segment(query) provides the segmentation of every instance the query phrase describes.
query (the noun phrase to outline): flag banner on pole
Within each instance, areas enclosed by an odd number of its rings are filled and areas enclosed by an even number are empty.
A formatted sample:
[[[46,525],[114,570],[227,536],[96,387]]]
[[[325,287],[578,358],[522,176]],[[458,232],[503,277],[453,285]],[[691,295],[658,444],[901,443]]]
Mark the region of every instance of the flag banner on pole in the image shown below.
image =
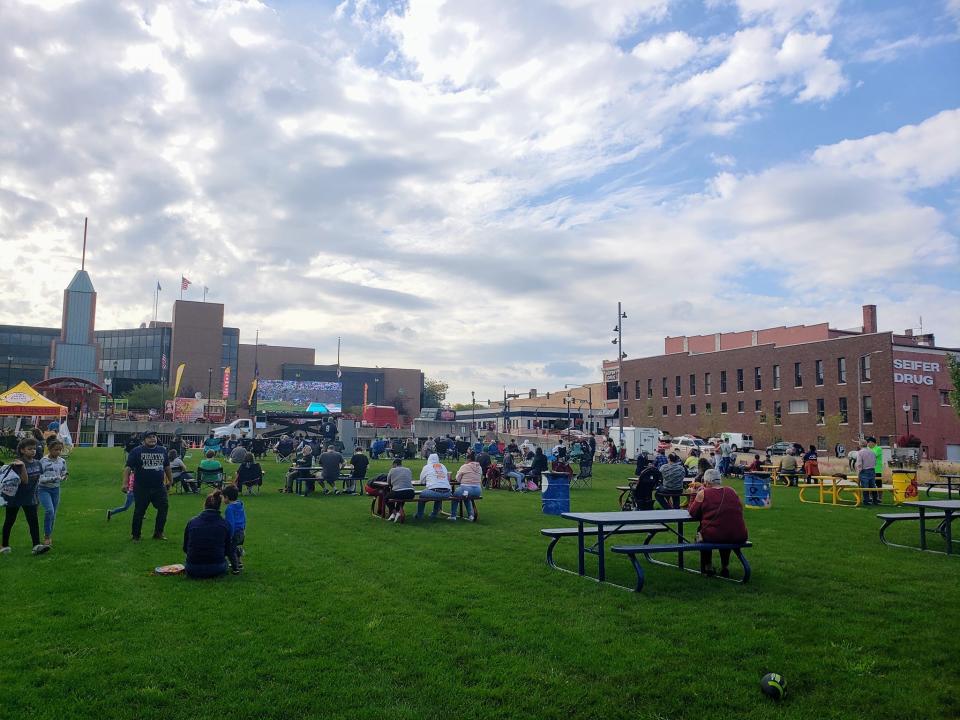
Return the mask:
[[[248,406],[252,407],[253,403],[253,399],[256,392],[258,383],[258,379],[255,377],[251,384],[250,391],[248,397]]]
[[[156,290],[158,292],[162,291],[161,285],[158,280]]]
[[[181,276],[181,290],[187,290],[190,285],[193,283],[183,276]]]
[[[337,370],[337,377],[339,380],[342,376],[342,371],[340,367],[338,365]]]
[[[231,366],[226,366],[223,371],[222,386],[222,395],[223,399],[229,399],[230,389]]]
[[[181,383],[183,373],[185,369],[186,363],[181,363],[178,367],[176,372],[175,381],[175,386],[173,392],[173,396],[175,399],[178,395],[178,391]]]
[[[166,370],[167,368],[167,357],[165,353],[164,352],[161,356],[161,370]]]

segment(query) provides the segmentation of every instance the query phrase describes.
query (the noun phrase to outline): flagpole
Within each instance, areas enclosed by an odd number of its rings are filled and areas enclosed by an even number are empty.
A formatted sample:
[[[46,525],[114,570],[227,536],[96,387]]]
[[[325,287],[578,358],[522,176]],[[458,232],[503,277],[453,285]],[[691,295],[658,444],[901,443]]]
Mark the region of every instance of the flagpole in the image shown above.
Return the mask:
[[[251,407],[252,430],[254,439],[256,438],[257,420],[258,387],[255,385],[253,392],[253,401]],[[259,328],[256,329],[255,351],[254,383],[258,384],[258,376],[259,372],[258,365],[259,335]]]
[[[181,276],[180,293],[180,298],[179,298],[182,302],[183,297],[184,281],[184,276]]]

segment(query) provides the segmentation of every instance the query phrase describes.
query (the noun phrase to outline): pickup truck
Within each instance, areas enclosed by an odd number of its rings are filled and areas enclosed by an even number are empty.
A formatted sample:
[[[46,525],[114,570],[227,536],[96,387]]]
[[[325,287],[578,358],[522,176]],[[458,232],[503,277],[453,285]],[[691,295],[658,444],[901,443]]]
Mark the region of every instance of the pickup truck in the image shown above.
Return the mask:
[[[239,418],[227,425],[213,428],[214,436],[218,438],[228,438],[232,435],[236,435],[238,438],[245,434],[250,437],[253,437],[253,424],[250,418]],[[266,429],[267,426],[265,422],[257,422],[256,429]]]

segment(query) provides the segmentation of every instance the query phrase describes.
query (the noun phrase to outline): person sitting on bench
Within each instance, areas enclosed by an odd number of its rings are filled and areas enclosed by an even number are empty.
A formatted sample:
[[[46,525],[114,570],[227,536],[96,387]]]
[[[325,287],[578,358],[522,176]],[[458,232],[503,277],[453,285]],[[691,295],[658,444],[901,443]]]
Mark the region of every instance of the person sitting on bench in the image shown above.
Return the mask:
[[[672,509],[679,508],[680,498],[683,488],[683,481],[686,476],[686,471],[679,458],[676,454],[671,453],[668,457],[668,462],[659,469],[663,479],[661,485],[656,492],[657,501],[663,509]]]
[[[355,494],[358,480],[363,484],[369,464],[369,459],[363,452],[362,447],[358,445],[355,449],[354,453],[350,460],[351,467],[352,467],[350,479],[345,490],[346,494]]]
[[[798,486],[798,462],[793,448],[789,448],[779,461],[778,472],[786,478],[790,486]]]
[[[522,491],[525,477],[517,468],[513,453],[507,450],[503,457],[503,467],[502,471],[504,477],[514,481],[510,486],[510,490]]]
[[[293,492],[293,485],[295,480],[299,478],[302,481],[306,481],[311,487],[308,489],[313,490],[314,479],[311,471],[313,464],[312,446],[306,445],[297,457],[295,462],[295,466],[288,471],[283,492],[289,493]]]
[[[261,465],[256,462],[252,452],[246,452],[242,462],[238,467],[234,475],[234,483],[240,493],[246,487],[248,494],[252,493],[254,486],[262,486],[263,482],[263,473]]]
[[[387,506],[391,513],[387,521],[399,522],[400,516],[400,504],[394,501],[401,500],[407,501],[415,499],[415,493],[412,483],[412,474],[410,470],[402,465],[402,457],[398,457],[393,460],[391,469],[387,475],[388,491],[386,498]]]
[[[419,481],[425,484],[425,489],[420,493],[420,498],[435,498],[433,509],[430,517],[435,520],[439,515],[442,508],[442,500],[451,498],[451,488],[448,469],[441,463],[437,453],[430,453],[426,463],[419,476]],[[420,501],[416,515],[416,519],[422,519],[427,503]]]
[[[760,455],[755,453],[753,462],[747,467],[747,472],[760,472],[763,470]]]
[[[688,510],[691,516],[701,522],[696,538],[697,542],[728,544],[746,543],[748,535],[743,516],[743,507],[739,497],[733,489],[722,485],[722,479],[718,470],[710,469],[704,473],[704,488],[700,490],[690,503]],[[712,565],[712,550],[701,550],[701,572],[709,576],[716,573]],[[719,552],[721,565],[719,576],[729,578],[729,563],[731,550],[722,548]]]
[[[482,484],[483,472],[479,463],[475,458],[475,454],[471,450],[467,455],[467,462],[458,469],[456,476],[459,485],[451,503],[451,510],[449,520],[456,521],[460,502],[459,498],[463,499],[466,512],[466,519],[470,522],[475,521],[474,505],[471,498],[482,498]]]

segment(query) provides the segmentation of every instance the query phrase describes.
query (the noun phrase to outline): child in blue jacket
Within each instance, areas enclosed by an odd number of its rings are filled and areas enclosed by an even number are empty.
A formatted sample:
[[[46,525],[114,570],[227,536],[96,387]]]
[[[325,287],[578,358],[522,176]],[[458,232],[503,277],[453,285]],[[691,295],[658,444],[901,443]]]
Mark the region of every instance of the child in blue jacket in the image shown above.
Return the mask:
[[[244,554],[243,544],[245,540],[246,518],[243,502],[239,498],[239,490],[234,484],[227,484],[223,490],[223,496],[226,502],[226,507],[224,513],[224,518],[230,527],[232,539],[231,546],[235,555],[236,563],[232,565],[238,573],[243,567],[241,558]]]

